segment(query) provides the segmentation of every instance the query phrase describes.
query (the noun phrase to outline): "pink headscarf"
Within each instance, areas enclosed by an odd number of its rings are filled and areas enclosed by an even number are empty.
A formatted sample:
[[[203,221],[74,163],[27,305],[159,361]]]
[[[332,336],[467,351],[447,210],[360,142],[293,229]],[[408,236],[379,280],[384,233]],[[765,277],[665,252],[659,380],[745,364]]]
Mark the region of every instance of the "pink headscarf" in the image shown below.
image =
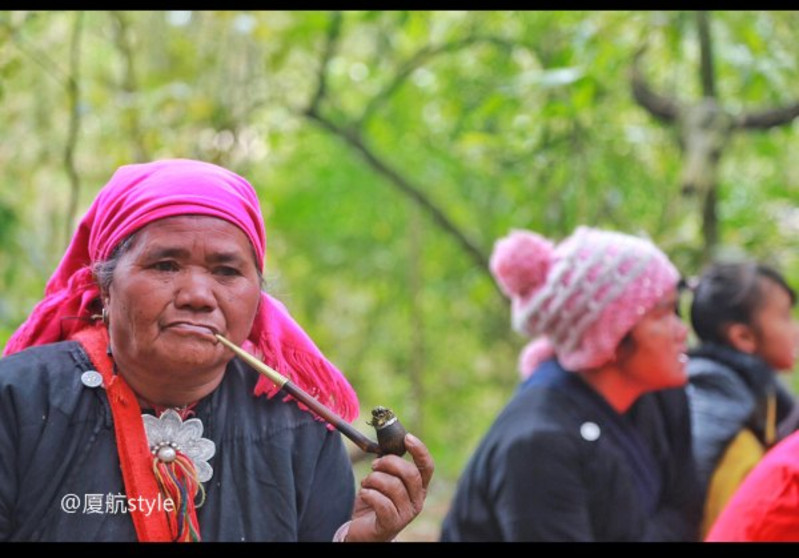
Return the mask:
[[[206,215],[224,219],[239,227],[247,236],[254,249],[259,270],[263,269],[266,245],[265,229],[256,192],[246,180],[233,172],[209,163],[184,159],[172,159],[120,167],[99,193],[83,218],[62,260],[46,286],[44,299],[37,304],[28,318],[10,338],[3,355],[9,355],[31,346],[70,339],[78,332],[92,326],[91,307],[100,296],[100,289],[92,277],[91,265],[105,260],[119,243],[135,231],[154,221],[172,216],[191,214]],[[308,336],[289,314],[284,305],[263,291],[261,303],[248,339],[256,355],[348,421],[352,421],[358,414],[358,401],[353,389],[338,369],[326,359]],[[256,385],[255,394],[276,395],[278,387],[262,376]]]

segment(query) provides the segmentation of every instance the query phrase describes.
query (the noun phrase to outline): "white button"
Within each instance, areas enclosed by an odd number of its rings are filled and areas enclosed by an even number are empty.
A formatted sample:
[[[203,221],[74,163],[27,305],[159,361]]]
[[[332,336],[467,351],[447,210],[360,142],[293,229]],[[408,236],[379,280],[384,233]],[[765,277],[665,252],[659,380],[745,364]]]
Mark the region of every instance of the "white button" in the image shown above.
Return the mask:
[[[586,422],[581,425],[580,429],[580,433],[583,439],[587,441],[594,441],[598,439],[601,433],[600,427],[596,423],[592,422]]]
[[[98,387],[102,385],[103,381],[102,377],[100,373],[94,370],[89,370],[84,372],[81,376],[81,382],[87,387],[94,388]]]

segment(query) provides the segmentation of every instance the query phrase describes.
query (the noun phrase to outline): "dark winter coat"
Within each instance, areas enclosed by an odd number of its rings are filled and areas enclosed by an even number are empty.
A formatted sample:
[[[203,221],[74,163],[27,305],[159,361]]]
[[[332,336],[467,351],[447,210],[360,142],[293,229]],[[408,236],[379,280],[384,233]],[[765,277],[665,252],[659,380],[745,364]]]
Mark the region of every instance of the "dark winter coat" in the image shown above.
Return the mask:
[[[520,388],[493,424],[463,472],[451,508],[443,524],[442,541],[696,541],[701,510],[691,452],[687,402],[682,388],[643,395],[626,414],[619,414],[577,375],[563,370],[554,359],[543,363]]]
[[[83,386],[80,375],[93,367],[79,343],[69,341],[33,347],[0,360],[0,541],[136,541],[136,535],[130,515],[105,507],[108,500],[125,494],[109,404],[104,389]],[[205,485],[206,502],[196,511],[203,541],[330,541],[338,527],[350,518],[354,499],[354,477],[341,436],[292,403],[283,402],[280,393],[272,399],[252,395],[258,375],[240,360],[232,360],[218,389],[198,403],[194,410],[204,427],[203,435],[216,443],[215,455],[209,462],[215,472]],[[101,513],[87,513],[87,498],[101,498]],[[70,512],[62,504],[79,498],[80,507]]]
[[[692,417],[693,448],[701,487],[704,493],[711,476],[729,443],[745,428],[750,429],[762,445],[766,446],[765,433],[767,395],[773,392],[776,397],[776,423],[783,423],[778,438],[785,435],[784,429],[793,430],[796,424],[786,426],[785,419],[790,416],[794,406],[793,398],[778,381],[774,370],[758,357],[721,345],[706,343],[690,351],[688,364],[689,384],[686,389]]]

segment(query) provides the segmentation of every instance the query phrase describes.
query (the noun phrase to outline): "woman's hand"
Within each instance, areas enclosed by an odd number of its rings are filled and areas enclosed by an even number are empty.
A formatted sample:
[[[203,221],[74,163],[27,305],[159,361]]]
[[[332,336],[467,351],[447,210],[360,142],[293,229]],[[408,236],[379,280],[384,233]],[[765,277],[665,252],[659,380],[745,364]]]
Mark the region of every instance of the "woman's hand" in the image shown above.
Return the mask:
[[[429,483],[434,471],[434,463],[431,455],[425,445],[418,438],[408,433],[405,438],[406,448],[413,459],[413,464],[395,455],[388,455],[377,458],[372,464],[373,471],[361,481],[361,488],[356,497],[352,519],[345,540],[349,542],[390,541],[421,512]]]

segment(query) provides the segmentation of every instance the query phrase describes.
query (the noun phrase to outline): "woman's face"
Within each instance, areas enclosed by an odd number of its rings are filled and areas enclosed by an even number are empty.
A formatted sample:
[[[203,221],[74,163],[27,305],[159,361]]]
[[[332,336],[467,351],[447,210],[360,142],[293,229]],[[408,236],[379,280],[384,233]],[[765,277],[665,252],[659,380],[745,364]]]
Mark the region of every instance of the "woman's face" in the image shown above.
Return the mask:
[[[621,346],[617,351],[617,362],[630,380],[638,384],[643,392],[685,385],[687,380],[686,367],[688,359],[686,354],[687,348],[686,343],[688,330],[677,314],[678,297],[676,288],[666,294],[633,328],[630,333],[631,341],[629,347]]]
[[[799,345],[799,327],[792,314],[792,301],[787,291],[775,282],[766,278],[762,278],[760,287],[763,291],[763,303],[755,313],[753,326],[755,341],[755,348],[754,352],[775,370],[792,370]]]
[[[120,258],[104,301],[109,313],[109,327],[114,357],[122,368],[123,363],[176,374],[223,368],[231,355],[214,337],[213,333],[220,333],[240,345],[250,332],[260,299],[260,280],[252,249],[247,237],[239,228],[224,220],[212,217],[191,215],[166,218],[147,225],[137,233],[131,246]]]

